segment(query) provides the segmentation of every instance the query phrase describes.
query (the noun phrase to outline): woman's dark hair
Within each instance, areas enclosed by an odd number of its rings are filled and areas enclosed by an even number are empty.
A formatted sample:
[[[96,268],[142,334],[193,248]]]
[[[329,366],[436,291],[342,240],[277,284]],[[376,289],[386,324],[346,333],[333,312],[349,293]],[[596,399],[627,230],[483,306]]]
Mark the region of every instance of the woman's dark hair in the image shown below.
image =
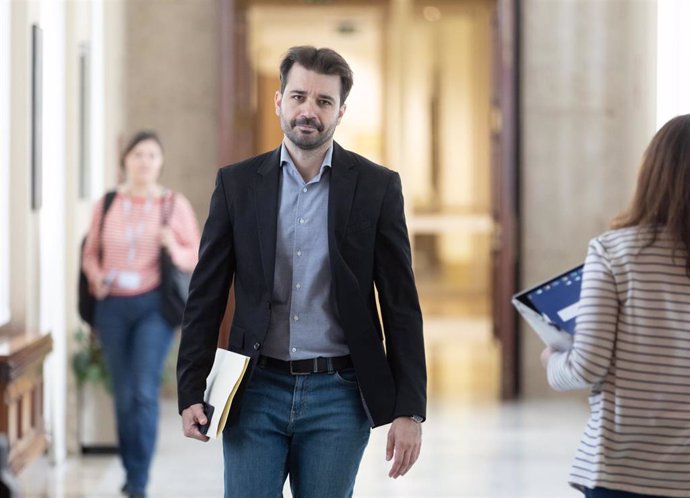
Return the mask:
[[[127,144],[123,150],[120,159],[120,166],[124,171],[125,163],[125,159],[130,152],[140,143],[144,141],[151,140],[155,141],[161,149],[161,153],[163,151],[163,147],[161,142],[156,132],[149,130],[141,130],[136,133],[132,136]]]
[[[287,77],[290,70],[296,62],[306,69],[320,74],[329,75],[339,75],[341,83],[340,105],[344,104],[348,96],[353,84],[353,74],[348,64],[343,57],[333,50],[328,48],[318,48],[311,46],[297,46],[289,49],[280,64],[280,77],[281,85],[280,92],[283,93],[287,82]]]
[[[654,243],[662,230],[667,233],[677,242],[677,249],[684,251],[686,255],[686,271],[690,277],[690,115],[681,115],[670,120],[657,132],[646,149],[639,173],[636,190],[630,207],[612,221],[612,228],[622,228],[634,226],[644,226],[652,228],[648,246]]]

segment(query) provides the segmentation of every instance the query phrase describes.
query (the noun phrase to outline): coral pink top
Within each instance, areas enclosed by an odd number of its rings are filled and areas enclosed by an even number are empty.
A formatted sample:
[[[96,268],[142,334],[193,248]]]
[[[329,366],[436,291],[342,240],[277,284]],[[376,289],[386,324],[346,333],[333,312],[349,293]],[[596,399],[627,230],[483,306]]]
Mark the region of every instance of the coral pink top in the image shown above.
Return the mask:
[[[106,276],[113,281],[109,295],[120,296],[135,296],[152,290],[160,286],[160,265],[159,261],[161,246],[162,206],[169,212],[168,223],[174,235],[174,243],[170,250],[172,259],[176,266],[185,271],[192,271],[197,263],[200,238],[199,228],[191,204],[182,194],[166,191],[161,197],[138,197],[118,192],[106,214],[101,237],[103,262],[99,262],[99,227],[103,210],[104,196],[96,203],[89,231],[84,248],[83,267],[89,281],[93,283]]]

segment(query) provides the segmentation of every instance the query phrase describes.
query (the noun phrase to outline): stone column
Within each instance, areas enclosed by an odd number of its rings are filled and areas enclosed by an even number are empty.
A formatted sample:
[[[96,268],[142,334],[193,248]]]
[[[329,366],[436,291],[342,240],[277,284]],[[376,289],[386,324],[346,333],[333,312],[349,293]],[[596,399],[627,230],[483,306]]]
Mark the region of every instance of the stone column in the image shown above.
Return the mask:
[[[126,138],[139,129],[152,128],[159,132],[165,151],[165,161],[162,179],[163,184],[182,193],[189,198],[200,222],[206,219],[208,204],[213,187],[217,168],[218,139],[219,71],[219,39],[218,2],[213,0],[177,0],[155,1],[127,0],[126,14],[125,51],[126,84],[125,101],[126,110],[125,127]]]
[[[606,230],[612,217],[625,207],[631,198],[642,153],[655,130],[655,70],[656,2],[652,0],[527,0],[523,2],[521,29],[521,184],[521,287],[531,286],[584,260],[589,239]],[[549,390],[538,358],[543,345],[523,323],[522,328],[522,353],[523,393],[527,396],[547,394]]]

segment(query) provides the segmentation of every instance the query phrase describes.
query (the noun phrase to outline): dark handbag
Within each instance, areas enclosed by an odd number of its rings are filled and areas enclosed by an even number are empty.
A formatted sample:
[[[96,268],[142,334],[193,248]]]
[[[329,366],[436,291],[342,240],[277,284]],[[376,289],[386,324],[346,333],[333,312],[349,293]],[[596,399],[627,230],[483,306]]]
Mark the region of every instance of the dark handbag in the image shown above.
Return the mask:
[[[86,236],[82,239],[79,266],[78,312],[82,320],[92,327],[94,326],[94,315],[96,302],[96,298],[91,293],[89,283],[86,275],[83,269],[83,253],[86,240]],[[102,215],[100,220],[98,237],[99,245],[98,252],[99,262],[102,262],[103,255],[102,244],[102,233],[105,217],[113,202],[116,195],[116,191],[110,191],[105,194]]]
[[[161,302],[161,313],[166,322],[173,327],[177,327],[181,326],[183,314],[189,291],[189,286],[191,278],[191,273],[182,271],[175,265],[167,248],[162,247],[160,254],[160,266],[161,282],[160,286]],[[175,196],[173,192],[169,203],[163,203],[163,215],[162,222],[163,226],[167,226],[172,212],[174,208]]]

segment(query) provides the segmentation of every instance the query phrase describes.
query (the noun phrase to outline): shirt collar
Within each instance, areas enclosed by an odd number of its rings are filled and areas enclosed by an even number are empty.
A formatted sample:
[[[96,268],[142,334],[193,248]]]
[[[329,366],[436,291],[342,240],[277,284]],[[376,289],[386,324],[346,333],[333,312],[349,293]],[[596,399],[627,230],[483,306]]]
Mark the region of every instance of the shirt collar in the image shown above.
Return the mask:
[[[285,142],[281,143],[280,162],[281,167],[287,164],[292,165],[290,166],[295,167],[287,148],[284,143]],[[322,174],[326,167],[332,167],[333,144],[332,143],[326,152],[320,168],[320,174]]]

